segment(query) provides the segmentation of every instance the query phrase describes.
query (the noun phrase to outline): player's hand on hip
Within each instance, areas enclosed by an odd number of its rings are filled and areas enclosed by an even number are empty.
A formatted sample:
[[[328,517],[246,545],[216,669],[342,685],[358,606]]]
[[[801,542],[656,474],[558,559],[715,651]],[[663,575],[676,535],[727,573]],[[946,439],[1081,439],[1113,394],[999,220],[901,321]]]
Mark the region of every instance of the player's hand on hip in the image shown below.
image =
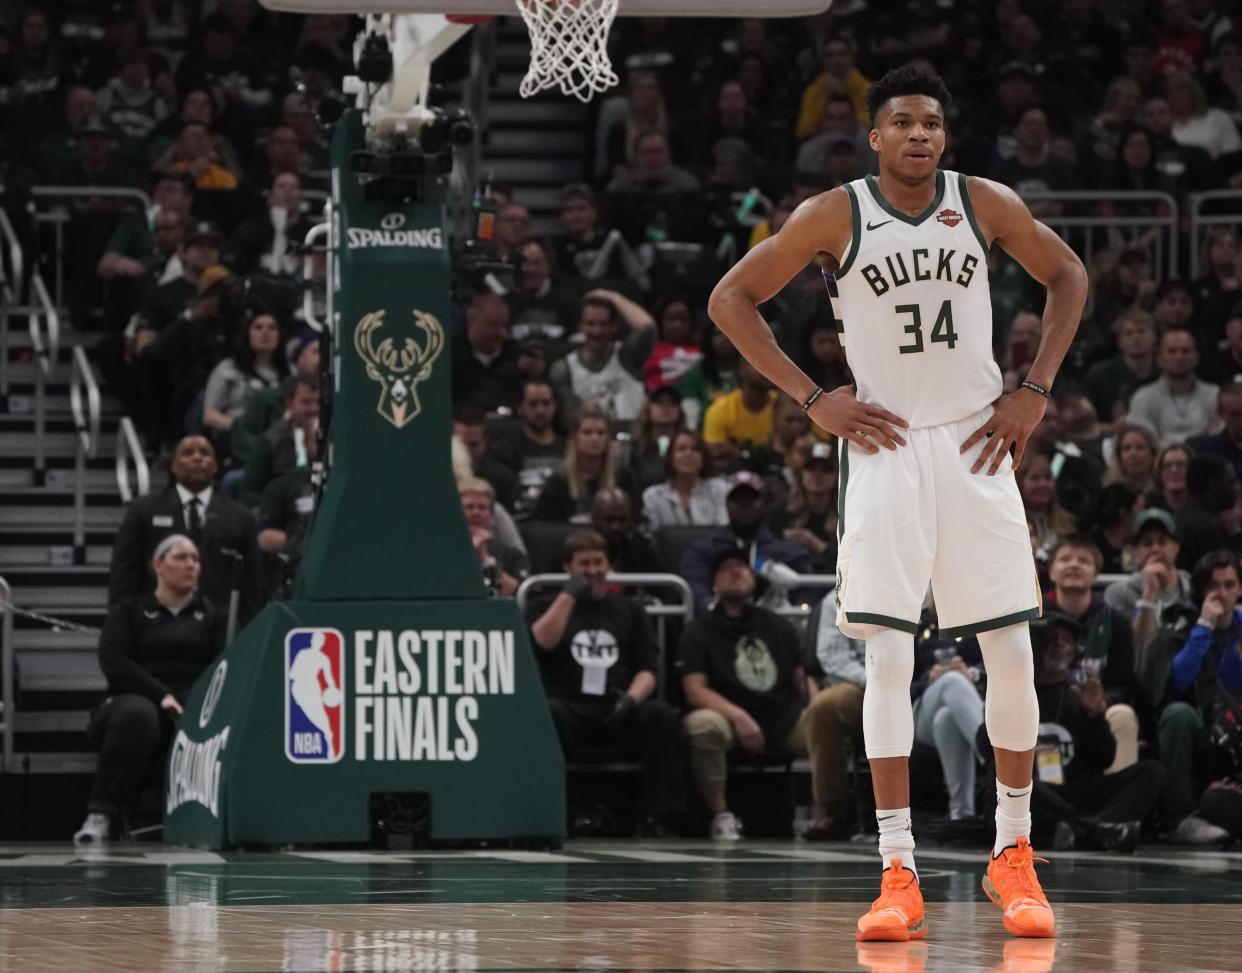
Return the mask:
[[[897,430],[909,428],[907,422],[889,411],[857,401],[854,385],[840,387],[819,397],[809,410],[808,415],[815,424],[840,438],[855,444],[868,453],[877,453],[881,447],[892,450],[907,444]]]
[[[960,452],[964,455],[982,440],[984,445],[971,469],[972,473],[978,473],[987,465],[989,475],[996,475],[1010,447],[1014,449],[1013,466],[1015,470],[1020,465],[1028,439],[1043,417],[1047,401],[1037,392],[1021,388],[1016,391],[1002,396],[996,403],[992,416],[961,445]]]

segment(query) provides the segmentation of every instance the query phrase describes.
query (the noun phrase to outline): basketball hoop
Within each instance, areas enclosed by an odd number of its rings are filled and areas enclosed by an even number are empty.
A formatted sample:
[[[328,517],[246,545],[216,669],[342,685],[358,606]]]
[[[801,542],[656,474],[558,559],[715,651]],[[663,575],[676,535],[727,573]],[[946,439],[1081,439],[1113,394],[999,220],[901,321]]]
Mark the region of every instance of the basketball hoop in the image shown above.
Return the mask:
[[[531,42],[531,65],[520,86],[521,95],[528,98],[542,91],[558,87],[562,93],[586,102],[594,95],[615,86],[619,80],[613,69],[607,50],[608,34],[617,12],[618,0],[515,0],[530,34]]]

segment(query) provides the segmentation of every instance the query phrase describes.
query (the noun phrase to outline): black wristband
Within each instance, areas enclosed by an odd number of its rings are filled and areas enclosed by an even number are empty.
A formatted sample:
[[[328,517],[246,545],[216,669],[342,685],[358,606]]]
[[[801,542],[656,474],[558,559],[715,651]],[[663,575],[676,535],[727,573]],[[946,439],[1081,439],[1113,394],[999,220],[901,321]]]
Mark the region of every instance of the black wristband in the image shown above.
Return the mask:
[[[1025,380],[1021,382],[1019,387],[1029,389],[1041,395],[1046,399],[1050,399],[1051,395],[1051,390],[1029,380]]]
[[[821,386],[816,388],[802,406],[804,413],[809,411],[809,408],[824,394],[824,390]]]

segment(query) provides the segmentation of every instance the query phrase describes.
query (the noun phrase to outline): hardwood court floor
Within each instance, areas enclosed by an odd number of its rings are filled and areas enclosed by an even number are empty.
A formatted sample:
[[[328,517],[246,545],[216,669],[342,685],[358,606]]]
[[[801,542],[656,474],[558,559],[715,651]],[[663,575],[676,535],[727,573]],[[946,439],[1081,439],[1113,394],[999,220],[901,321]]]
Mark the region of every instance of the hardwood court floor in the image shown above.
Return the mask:
[[[323,971],[819,971],[1039,973],[1118,970],[1128,973],[1237,972],[1242,966],[1238,932],[1242,922],[1242,854],[1204,853],[1154,846],[1131,858],[1057,852],[1040,873],[1059,916],[1056,941],[1013,940],[1002,928],[998,912],[977,890],[982,857],[968,852],[919,850],[931,932],[922,944],[854,944],[854,921],[877,891],[878,859],[867,847],[755,841],[724,848],[707,843],[572,842],[559,852],[492,851],[407,853],[322,852],[220,855],[143,845],[117,846],[87,859],[63,847],[0,847],[0,972],[93,971],[124,973],[319,973]]]

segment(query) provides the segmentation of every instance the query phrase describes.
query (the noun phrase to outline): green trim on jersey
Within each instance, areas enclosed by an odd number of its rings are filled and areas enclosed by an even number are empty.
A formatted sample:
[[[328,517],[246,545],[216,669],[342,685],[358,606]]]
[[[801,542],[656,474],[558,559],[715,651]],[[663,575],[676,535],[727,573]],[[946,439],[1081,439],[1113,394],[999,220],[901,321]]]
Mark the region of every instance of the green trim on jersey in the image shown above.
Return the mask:
[[[843,186],[848,195],[851,209],[852,234],[849,255],[834,275],[838,279],[845,275],[854,262],[860,248],[862,227],[859,204],[856,193],[850,183]]]
[[[945,178],[943,170],[936,170],[936,190],[932,200],[928,207],[918,216],[912,217],[896,209],[888,202],[879,189],[877,177],[869,174],[865,177],[866,183],[876,202],[886,213],[912,226],[916,226],[920,224],[933,213],[942,203],[945,190]]]
[[[882,614],[849,612],[845,613],[847,623],[874,624],[895,629],[913,635],[918,633],[918,624]]]
[[[989,253],[989,246],[977,220],[969,194],[967,186],[967,175],[958,173],[959,191],[967,220],[979,243],[985,256]]]
[[[838,545],[844,537],[845,523],[845,505],[849,473],[848,448],[848,440],[841,438],[841,454],[839,468],[838,507]]]
[[[1016,624],[1020,622],[1038,619],[1041,615],[1041,610],[1038,606],[1033,608],[971,624],[947,629],[943,628],[938,632],[942,638],[956,638],[990,631]]]

